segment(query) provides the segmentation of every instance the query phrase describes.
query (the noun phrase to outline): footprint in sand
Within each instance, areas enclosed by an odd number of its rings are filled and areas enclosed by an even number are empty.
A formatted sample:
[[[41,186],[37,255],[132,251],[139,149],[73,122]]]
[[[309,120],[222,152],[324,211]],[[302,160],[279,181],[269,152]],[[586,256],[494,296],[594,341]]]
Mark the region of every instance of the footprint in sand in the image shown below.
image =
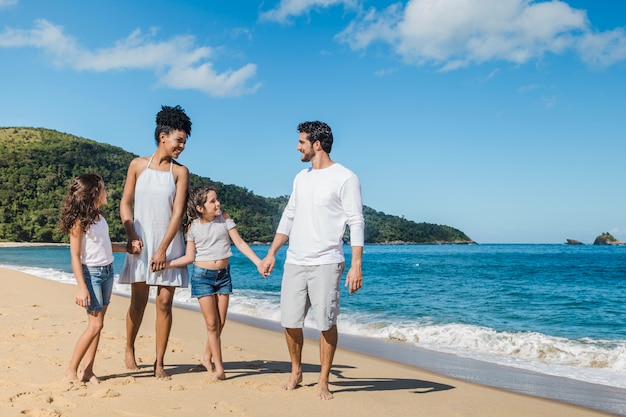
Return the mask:
[[[276,388],[276,383],[247,381],[240,385],[240,386],[255,390],[255,391],[260,392],[267,393],[265,392],[274,393],[279,392]]]
[[[9,398],[9,402],[16,404],[28,403],[29,405],[36,404],[44,404],[53,405],[60,408],[74,408],[76,404],[60,396],[56,396],[48,392],[21,392]]]
[[[220,383],[223,384],[224,382],[225,381],[217,380],[215,379],[213,375],[211,377],[202,379],[202,383],[207,384],[216,384]]]
[[[65,385],[65,389],[62,390],[65,392],[79,391],[88,389],[87,384],[86,382],[82,382],[62,381]]]
[[[128,376],[120,380],[115,380],[111,381],[112,384],[117,385],[127,385],[136,383],[136,379],[132,376]]]
[[[13,403],[32,402],[36,402],[51,403],[55,400],[52,395],[48,393],[36,392],[21,392],[9,398],[9,402]]]
[[[242,348],[238,346],[225,346],[224,345],[223,350],[243,351],[243,348]]]
[[[118,397],[122,394],[114,390],[110,389],[106,389],[95,393],[95,397],[96,396],[100,398],[113,398]]]
[[[113,398],[118,397],[122,394],[114,390],[110,389],[103,389],[98,391],[90,392],[86,392],[79,395],[81,397],[107,398]]]
[[[213,409],[217,411],[230,413],[231,415],[241,415],[241,414],[237,408],[228,403],[220,401],[213,404]],[[232,414],[233,413],[238,413],[236,414]]]
[[[21,411],[22,416],[23,415],[37,417],[61,417],[63,413],[59,411],[54,409],[26,409]]]

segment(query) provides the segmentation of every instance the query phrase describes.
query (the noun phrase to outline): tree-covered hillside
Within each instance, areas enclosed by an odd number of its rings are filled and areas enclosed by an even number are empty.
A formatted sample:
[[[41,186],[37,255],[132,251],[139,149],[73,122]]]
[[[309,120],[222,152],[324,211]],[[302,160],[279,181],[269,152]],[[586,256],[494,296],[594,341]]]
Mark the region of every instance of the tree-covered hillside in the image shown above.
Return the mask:
[[[0,241],[48,242],[68,242],[67,236],[61,234],[58,227],[59,209],[71,180],[81,173],[97,172],[104,178],[109,195],[106,212],[112,239],[118,241],[125,241],[125,233],[119,217],[119,203],[123,189],[123,184],[129,162],[136,156],[120,148],[48,129],[12,127],[0,129]],[[272,238],[283,208],[289,197],[268,198],[256,195],[242,187],[225,184],[192,174],[190,178],[190,188],[202,184],[209,184],[216,187],[224,209],[237,221],[239,233],[247,242],[269,242]],[[424,223],[417,223],[364,207],[367,243],[407,242],[412,243],[473,243],[463,232],[451,227]]]

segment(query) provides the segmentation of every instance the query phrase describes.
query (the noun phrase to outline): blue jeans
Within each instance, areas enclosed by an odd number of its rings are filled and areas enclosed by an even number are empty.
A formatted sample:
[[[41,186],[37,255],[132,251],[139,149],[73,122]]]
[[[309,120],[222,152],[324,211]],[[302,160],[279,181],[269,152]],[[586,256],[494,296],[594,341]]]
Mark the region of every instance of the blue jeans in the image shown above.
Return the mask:
[[[103,311],[104,307],[109,305],[113,288],[114,280],[114,274],[113,263],[106,266],[92,266],[82,265],[84,278],[90,295],[90,303],[87,307],[87,313],[98,312]]]
[[[192,266],[191,281],[191,296],[197,298],[217,294],[232,294],[232,282],[230,272],[230,265],[223,269],[213,270],[207,269],[194,265]]]

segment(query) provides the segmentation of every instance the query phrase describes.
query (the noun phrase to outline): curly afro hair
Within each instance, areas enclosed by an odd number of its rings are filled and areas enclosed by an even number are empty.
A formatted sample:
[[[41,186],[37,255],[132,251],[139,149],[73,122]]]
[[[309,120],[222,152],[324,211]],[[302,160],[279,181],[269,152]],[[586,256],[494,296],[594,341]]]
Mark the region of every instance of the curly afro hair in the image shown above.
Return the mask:
[[[300,133],[307,133],[307,138],[312,144],[319,140],[322,148],[326,153],[330,154],[332,149],[333,139],[333,134],[331,129],[326,123],[318,121],[314,121],[310,122],[304,122],[299,124],[297,128]]]
[[[156,114],[156,120],[155,139],[158,146],[159,140],[160,133],[168,134],[173,131],[180,130],[184,131],[188,137],[191,133],[191,121],[181,106],[177,105],[173,107],[169,106],[162,106],[160,111]]]

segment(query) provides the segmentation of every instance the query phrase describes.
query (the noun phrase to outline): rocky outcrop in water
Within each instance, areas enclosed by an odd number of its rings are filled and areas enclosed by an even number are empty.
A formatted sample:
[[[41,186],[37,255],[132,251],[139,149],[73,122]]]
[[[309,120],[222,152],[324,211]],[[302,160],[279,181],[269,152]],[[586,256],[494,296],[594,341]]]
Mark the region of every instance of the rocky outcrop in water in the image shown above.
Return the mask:
[[[566,242],[566,244],[571,245],[583,245],[583,243],[577,240],[571,239],[567,239]]]
[[[617,239],[607,232],[605,232],[596,238],[593,244],[596,245],[625,245],[626,243],[623,242]]]

